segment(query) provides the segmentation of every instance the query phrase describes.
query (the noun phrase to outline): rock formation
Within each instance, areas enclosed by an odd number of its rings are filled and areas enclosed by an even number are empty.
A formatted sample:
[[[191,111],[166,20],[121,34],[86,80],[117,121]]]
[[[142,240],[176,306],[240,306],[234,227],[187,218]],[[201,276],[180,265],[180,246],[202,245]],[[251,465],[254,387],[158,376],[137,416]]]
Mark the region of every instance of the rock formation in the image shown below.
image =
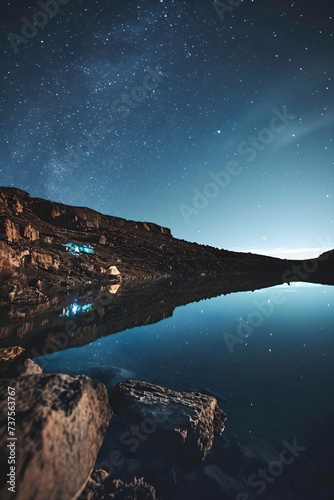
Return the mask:
[[[139,381],[128,380],[116,385],[110,399],[110,403],[117,413],[128,426],[139,425],[144,435],[147,427],[147,436],[152,436],[151,441],[158,440],[165,459],[186,467],[198,465],[202,462],[212,447],[214,437],[222,435],[227,417],[219,406],[215,398],[199,393],[181,393],[152,384]]]
[[[7,413],[8,385],[15,390],[16,412],[16,461],[15,465],[16,485],[16,500],[44,500],[51,498],[69,500],[82,492],[93,468],[96,455],[100,447],[111,416],[106,387],[83,376],[71,377],[64,375],[31,375],[13,379],[0,379],[0,460],[1,464],[0,497],[5,500],[13,497],[13,493],[9,492],[6,475],[8,471],[7,421],[4,417]]]
[[[114,415],[97,460],[97,467],[104,468],[110,475],[108,481],[119,479],[131,483],[136,477],[142,477],[156,489],[158,497],[173,489],[177,482],[177,477],[201,466],[211,450],[215,441],[223,432],[227,418],[223,410],[219,407],[215,398],[199,393],[178,392],[142,381],[127,380],[117,385],[111,394],[110,402]]]
[[[211,450],[215,439],[220,437],[224,429],[226,416],[213,397],[197,393],[181,393],[145,382],[128,380],[117,385],[112,394],[110,401],[113,413],[108,403],[106,387],[84,376],[73,377],[57,374],[39,374],[29,375],[25,373],[20,378],[0,380],[0,496],[5,500],[12,498],[7,484],[8,454],[7,404],[8,388],[15,393],[15,497],[19,500],[45,500],[52,498],[87,500],[135,499],[152,500],[156,498],[155,485],[161,490],[175,483],[177,467],[182,475],[201,465]],[[110,420],[111,424],[96,463],[111,472],[93,467]],[[107,451],[108,457],[102,457]]]

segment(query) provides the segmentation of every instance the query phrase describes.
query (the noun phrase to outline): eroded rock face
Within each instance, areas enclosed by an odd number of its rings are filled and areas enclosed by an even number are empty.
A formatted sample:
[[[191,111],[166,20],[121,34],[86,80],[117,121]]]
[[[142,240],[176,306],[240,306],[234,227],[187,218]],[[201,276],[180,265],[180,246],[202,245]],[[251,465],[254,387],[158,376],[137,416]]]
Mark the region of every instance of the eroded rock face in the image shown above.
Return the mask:
[[[122,467],[129,468],[128,458],[138,460],[146,477],[160,476],[173,465],[186,469],[200,465],[211,449],[215,437],[222,434],[227,417],[218,404],[215,398],[198,393],[192,393],[178,392],[145,382],[128,380],[117,385],[110,398],[110,403],[117,416],[112,422],[110,428],[118,447],[116,449],[119,455],[114,468],[115,474],[120,473]],[[104,452],[108,451],[107,438],[104,447]],[[109,443],[110,450],[115,449],[115,445]],[[104,458],[100,456],[102,464]],[[116,418],[120,420],[119,425]]]
[[[8,471],[7,424],[7,399],[9,386],[15,389],[16,411],[16,499],[20,500],[71,499],[83,490],[93,468],[96,456],[101,444],[110,419],[111,413],[107,398],[107,391],[104,385],[95,382],[84,376],[71,377],[66,375],[41,375],[23,376],[17,379],[0,379],[0,468],[1,472],[0,485],[0,496],[2,500],[13,498],[13,493],[9,492],[6,485]]]
[[[6,236],[8,242],[12,243],[18,241],[20,238],[20,234],[19,225],[8,219],[5,219],[3,222],[4,232]]]
[[[31,241],[34,241],[39,239],[39,231],[33,227],[31,226],[33,225],[29,224],[23,228],[23,237]]]
[[[24,352],[24,348],[20,346],[10,346],[12,347],[5,348],[1,348],[0,351],[0,363],[5,362],[12,361]]]

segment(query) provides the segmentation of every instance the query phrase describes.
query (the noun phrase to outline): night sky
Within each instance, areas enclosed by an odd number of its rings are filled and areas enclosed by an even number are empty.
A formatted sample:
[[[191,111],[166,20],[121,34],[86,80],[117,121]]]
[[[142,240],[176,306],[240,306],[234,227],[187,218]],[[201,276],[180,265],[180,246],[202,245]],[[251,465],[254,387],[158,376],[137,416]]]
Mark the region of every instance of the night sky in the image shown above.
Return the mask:
[[[79,206],[88,206],[104,213],[136,220],[148,220],[171,228],[173,236],[229,249],[255,250],[281,256],[319,254],[328,247],[334,247],[334,109],[334,30],[332,1],[233,0],[228,8],[221,2],[190,0],[105,1],[86,0],[12,1],[2,2],[1,66],[0,175],[2,185],[20,187],[32,195]]]

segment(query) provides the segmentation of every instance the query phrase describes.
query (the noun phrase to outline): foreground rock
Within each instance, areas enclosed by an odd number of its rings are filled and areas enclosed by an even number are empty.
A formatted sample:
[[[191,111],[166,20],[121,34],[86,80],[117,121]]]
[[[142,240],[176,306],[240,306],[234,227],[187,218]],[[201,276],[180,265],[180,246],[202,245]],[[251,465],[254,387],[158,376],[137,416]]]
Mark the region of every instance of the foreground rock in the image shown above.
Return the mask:
[[[201,465],[211,449],[215,438],[222,434],[227,416],[217,404],[216,398],[198,393],[177,392],[145,382],[128,380],[117,385],[110,398],[111,407],[115,413],[97,460],[97,466],[108,470],[111,479],[121,478],[126,481],[131,481],[136,477],[142,477],[156,488],[157,496],[168,494],[176,485],[178,472],[192,469]]]
[[[122,419],[131,425],[139,425],[141,432],[146,438],[150,435],[161,443],[164,456],[169,455],[172,461],[187,466],[192,466],[201,463],[211,449],[214,437],[221,435],[224,429],[224,424],[227,418],[223,410],[219,407],[215,398],[199,393],[181,393],[145,382],[128,380],[117,385],[110,398],[111,405]]]
[[[73,377],[58,375],[34,375],[11,379],[0,379],[0,468],[1,472],[0,485],[0,496],[2,500],[13,497],[13,493],[8,491],[7,476],[8,472],[7,409],[8,386],[15,389],[16,413],[16,493],[15,498],[19,500],[71,499],[82,491],[90,475],[110,419],[111,413],[107,398],[106,387],[84,376]]]

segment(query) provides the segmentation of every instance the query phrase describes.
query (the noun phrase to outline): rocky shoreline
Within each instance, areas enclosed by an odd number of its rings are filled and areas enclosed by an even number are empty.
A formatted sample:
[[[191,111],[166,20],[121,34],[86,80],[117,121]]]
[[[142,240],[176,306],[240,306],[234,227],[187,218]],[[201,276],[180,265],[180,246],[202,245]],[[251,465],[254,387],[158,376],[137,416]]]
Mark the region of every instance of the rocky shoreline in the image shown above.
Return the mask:
[[[142,381],[126,381],[117,385],[108,400],[107,387],[84,376],[71,376],[59,374],[42,374],[39,366],[30,359],[27,367],[26,359],[19,377],[0,379],[0,439],[1,461],[0,495],[4,500],[12,497],[5,472],[8,468],[8,432],[6,419],[8,387],[15,396],[15,475],[15,499],[40,500],[51,498],[90,500],[96,499],[156,499],[155,490],[170,488],[170,474],[177,466],[180,470],[188,471],[200,466],[212,448],[215,438],[221,435],[225,426],[226,416],[213,397],[197,393],[180,393]],[[0,350],[2,363],[8,363],[21,354],[19,347]],[[102,456],[97,459],[103,442]],[[108,437],[104,439],[109,426]]]
[[[319,423],[309,434],[295,441],[283,443],[283,450],[266,441],[242,442],[224,433],[227,416],[215,397],[197,392],[178,392],[143,381],[126,380],[116,385],[109,397],[105,385],[82,375],[75,376],[42,373],[39,366],[31,360],[22,366],[21,376],[0,379],[0,495],[2,499],[35,500],[63,499],[76,500],[204,500],[250,500],[265,492],[263,497],[272,500],[310,500],[321,494],[322,500],[331,500],[331,473],[325,474],[320,472],[330,466],[326,457],[331,456],[331,444],[328,438],[332,430],[332,421]],[[9,392],[15,398],[15,442],[8,436],[7,417],[7,401]],[[277,481],[268,473],[281,455],[289,465],[284,472],[284,480]],[[20,355],[20,349],[15,347],[0,350],[0,356],[4,365]],[[267,483],[259,478],[264,470],[270,479]],[[15,456],[14,470],[10,469],[9,460]],[[249,481],[254,476],[258,481]]]

